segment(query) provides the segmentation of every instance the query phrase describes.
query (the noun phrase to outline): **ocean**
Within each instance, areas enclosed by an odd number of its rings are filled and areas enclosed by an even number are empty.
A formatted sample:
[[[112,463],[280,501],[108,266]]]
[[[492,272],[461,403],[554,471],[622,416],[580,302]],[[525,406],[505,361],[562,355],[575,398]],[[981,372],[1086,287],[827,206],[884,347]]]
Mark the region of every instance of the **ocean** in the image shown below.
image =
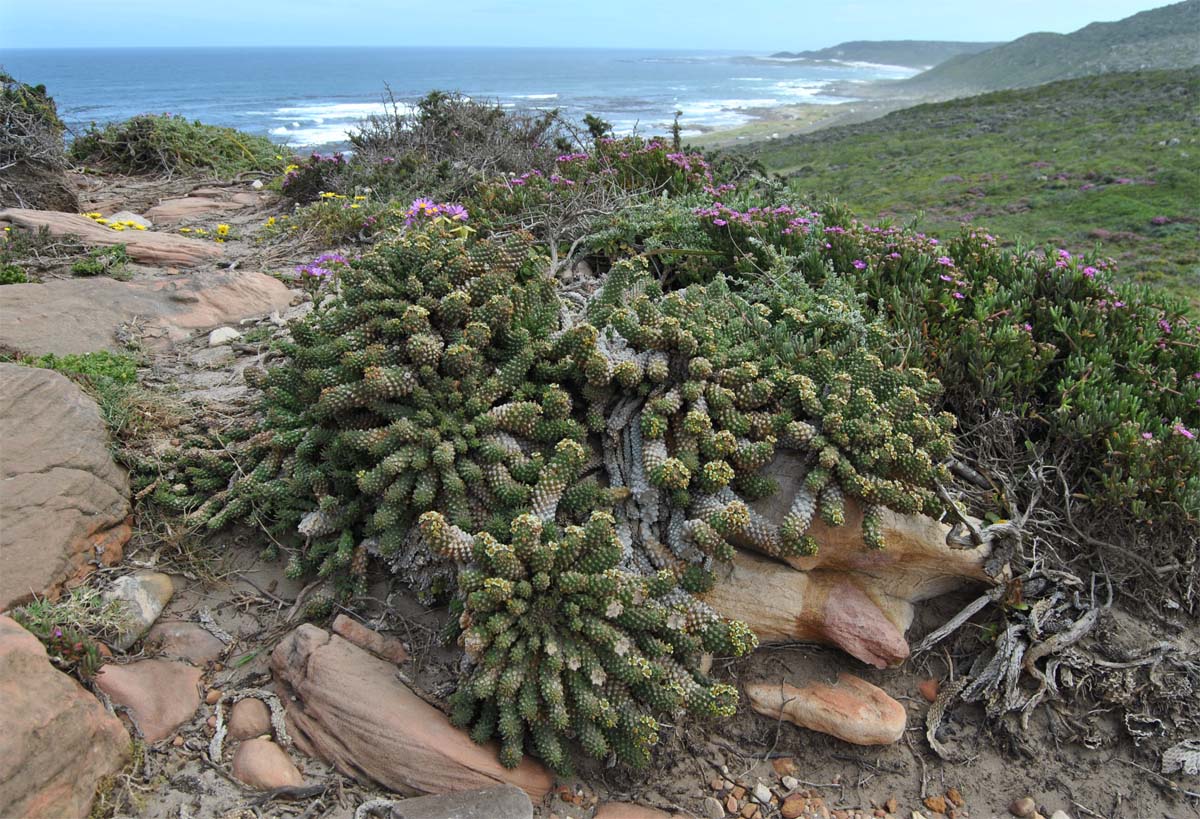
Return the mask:
[[[829,84],[901,78],[917,73],[904,67],[780,59],[753,55],[697,51],[593,49],[444,48],[325,48],[0,49],[0,67],[27,84],[44,84],[58,103],[60,115],[73,131],[143,113],[172,113],[260,134],[297,148],[338,146],[366,115],[381,111],[387,87],[399,102],[411,104],[432,90],[456,91],[514,109],[558,109],[576,122],[589,112],[611,122],[619,133],[663,133],[679,109],[686,135],[735,127],[754,119],[753,110],[799,103],[838,103],[848,99],[824,94]]]

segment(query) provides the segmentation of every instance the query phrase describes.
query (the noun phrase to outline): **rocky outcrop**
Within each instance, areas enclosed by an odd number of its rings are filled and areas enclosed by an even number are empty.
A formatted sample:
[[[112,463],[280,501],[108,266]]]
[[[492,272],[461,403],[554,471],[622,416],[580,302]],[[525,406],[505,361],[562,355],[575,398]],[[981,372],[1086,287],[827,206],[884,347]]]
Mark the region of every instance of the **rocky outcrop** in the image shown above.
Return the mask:
[[[178,340],[196,332],[287,309],[292,295],[282,282],[257,272],[214,271],[169,278],[141,279],[124,283],[103,277],[52,281],[39,284],[15,284],[0,288],[0,346],[31,354],[76,354],[101,350],[120,351],[124,347],[116,336],[121,327],[135,324],[149,342]]]
[[[903,736],[907,716],[904,707],[881,689],[853,675],[841,673],[835,685],[813,683],[801,688],[782,683],[747,684],[745,690],[751,706],[756,712],[773,719],[784,719],[796,725],[830,735],[856,745],[885,745],[895,743]]]
[[[124,706],[147,743],[157,742],[168,737],[181,725],[191,719],[200,705],[199,685],[201,670],[187,663],[160,659],[147,659],[124,665],[109,664],[102,667],[95,677],[95,685],[110,698],[114,705]]]
[[[98,781],[119,772],[130,756],[130,739],[119,719],[107,713],[98,701],[72,678],[52,667],[41,643],[11,619],[0,615],[0,722],[4,727],[4,737],[0,744],[0,816],[53,819],[88,816]]]
[[[397,678],[394,664],[375,657],[342,638],[306,623],[288,634],[273,651],[270,665],[287,706],[288,730],[299,749],[329,761],[345,774],[360,780],[373,781],[399,793],[439,793],[513,784],[538,801],[552,788],[552,778],[546,770],[528,758],[512,771],[501,766],[495,744],[476,745],[465,732],[453,727],[444,714],[420,698]]]
[[[107,431],[96,403],[66,377],[50,370],[0,363],[0,554],[4,565],[0,571],[0,611],[38,596],[56,597],[67,584],[89,573],[97,564],[111,565],[121,559],[124,545],[130,536],[128,479],[109,453]]]
[[[220,245],[175,234],[158,233],[151,231],[115,231],[84,216],[70,213],[13,208],[0,209],[0,222],[31,231],[47,230],[51,236],[75,236],[88,247],[124,244],[129,258],[148,265],[190,267],[218,260],[224,255]]]
[[[780,562],[741,550],[705,600],[723,615],[745,621],[764,643],[810,641],[835,645],[862,661],[880,668],[901,663],[910,650],[904,635],[914,616],[914,604],[974,582],[990,582],[983,565],[991,553],[988,545],[965,549],[950,541],[950,527],[926,517],[901,515],[885,509],[882,524],[885,549],[869,549],[862,540],[862,505],[856,500],[846,501],[846,525],[832,528],[817,517],[809,531],[820,546],[817,555]],[[780,456],[767,471],[782,487],[774,495],[756,503],[755,510],[774,523],[783,520],[804,471],[788,458]]]

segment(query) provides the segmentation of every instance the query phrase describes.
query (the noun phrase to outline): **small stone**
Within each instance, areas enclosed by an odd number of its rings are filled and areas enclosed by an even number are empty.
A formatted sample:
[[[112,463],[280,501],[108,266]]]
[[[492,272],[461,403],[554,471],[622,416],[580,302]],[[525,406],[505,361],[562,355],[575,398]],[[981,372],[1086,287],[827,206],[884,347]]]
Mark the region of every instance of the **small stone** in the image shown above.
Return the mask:
[[[791,776],[782,776],[781,782],[784,788],[789,791],[793,791],[797,789],[800,784],[798,780]]]
[[[176,735],[171,742],[174,747],[181,747],[184,743],[184,738],[180,735]]]
[[[723,790],[725,786],[725,782],[722,778],[718,777],[714,777],[710,782],[710,789],[714,791],[718,791]]]
[[[203,665],[221,655],[225,647],[221,641],[198,624],[187,622],[157,622],[147,635],[145,643],[148,648],[155,648],[164,655],[188,660],[197,665]]]
[[[724,819],[726,812],[720,801],[713,797],[709,796],[704,799],[702,805],[704,814],[707,819]]]
[[[257,179],[252,181],[250,186],[253,190],[257,191],[261,190],[264,186],[263,182]]]
[[[95,676],[95,684],[117,705],[125,706],[143,733],[146,742],[151,744],[170,737],[179,726],[190,720],[201,702],[197,686],[200,680],[201,670],[182,662],[157,659],[147,659],[124,665],[105,664]]]
[[[207,718],[206,722],[206,726],[210,729],[215,729],[217,724],[217,719],[215,715]]]
[[[911,814],[911,819],[927,819],[921,812],[914,810]]]
[[[806,798],[799,795],[794,795],[788,797],[783,803],[780,811],[783,819],[797,819],[804,813],[807,803]]]
[[[241,743],[234,755],[232,763],[232,776],[245,784],[260,790],[269,790],[282,787],[303,785],[303,777],[285,751],[273,742],[265,739],[251,739]]]
[[[210,688],[207,692],[205,698],[205,703],[208,705],[214,705],[222,698],[222,693],[219,689]]]
[[[1009,813],[1017,817],[1024,819],[1031,817],[1036,810],[1036,803],[1032,797],[1027,796],[1016,799],[1009,806]]]
[[[946,799],[942,796],[928,796],[923,801],[924,806],[933,812],[940,814],[945,814],[947,808]]]
[[[745,787],[739,784],[734,786],[731,791],[732,796],[739,800],[745,797],[747,792]]]
[[[926,701],[933,703],[937,698],[940,688],[940,681],[935,678],[928,678],[918,682],[917,687],[919,692]]]
[[[748,802],[743,808],[740,815],[741,815],[742,819],[756,819],[760,813],[759,808],[757,805]]]
[[[112,643],[114,647],[123,651],[128,649],[151,627],[173,595],[173,584],[169,576],[160,572],[142,571],[119,578],[103,596],[106,602],[118,601],[127,616],[126,626]]]
[[[894,814],[898,812],[898,801],[893,797],[887,800],[884,805],[887,813]]]
[[[256,698],[246,698],[235,703],[231,711],[228,724],[228,732],[233,739],[244,740],[271,733],[271,724],[269,708],[263,701]]]
[[[776,773],[781,776],[793,776],[797,771],[797,767],[793,758],[789,757],[782,757],[772,760],[772,765]]]
[[[210,332],[208,338],[208,347],[215,347],[229,344],[238,339],[242,338],[242,334],[237,330],[231,327],[220,327]]]
[[[769,788],[761,782],[759,782],[754,786],[753,793],[753,798],[761,804],[765,805],[770,803],[772,796],[772,794]]]
[[[739,811],[739,803],[737,798],[731,794],[726,797],[725,806],[726,811],[731,815],[736,815]]]
[[[1059,810],[1052,812],[1050,819],[1071,819],[1070,815],[1065,812],[1066,811]]]
[[[946,798],[956,806],[961,808],[965,806],[965,800],[957,788],[951,787],[946,792]]]

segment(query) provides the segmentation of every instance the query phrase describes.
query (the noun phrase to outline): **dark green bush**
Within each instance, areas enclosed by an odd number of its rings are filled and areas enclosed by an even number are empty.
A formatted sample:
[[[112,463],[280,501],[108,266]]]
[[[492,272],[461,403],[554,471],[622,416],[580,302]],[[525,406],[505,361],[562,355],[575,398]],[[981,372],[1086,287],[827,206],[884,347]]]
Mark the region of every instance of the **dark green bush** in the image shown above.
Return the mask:
[[[129,261],[125,244],[117,244],[112,246],[96,248],[88,252],[87,256],[71,264],[71,272],[76,275],[87,276],[107,275],[116,278],[122,278],[126,273],[125,268]]]
[[[179,115],[155,115],[145,114],[120,122],[98,126],[94,124],[71,144],[70,157],[76,162],[94,165],[109,171],[131,174],[185,174],[200,173],[228,179],[240,173],[277,173],[284,165],[280,147],[264,137],[247,134],[231,128],[206,125]]]

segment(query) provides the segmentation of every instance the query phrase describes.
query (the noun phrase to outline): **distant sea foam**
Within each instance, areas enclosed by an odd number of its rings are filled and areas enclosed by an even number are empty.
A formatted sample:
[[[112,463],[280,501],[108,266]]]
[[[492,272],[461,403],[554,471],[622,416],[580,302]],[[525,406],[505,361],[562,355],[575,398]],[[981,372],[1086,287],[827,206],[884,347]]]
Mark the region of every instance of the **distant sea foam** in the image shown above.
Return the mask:
[[[559,110],[577,121],[590,112],[612,123],[618,132],[660,133],[668,129],[677,110],[686,134],[736,127],[752,120],[757,110],[798,103],[838,103],[846,99],[828,95],[830,84],[910,76],[911,69],[862,63],[811,62],[727,53],[602,49],[386,48],[188,48],[174,49],[2,50],[0,64],[22,81],[46,84],[67,124],[77,131],[92,121],[114,121],[147,112],[169,112],[265,135],[296,148],[339,146],[367,115],[383,113],[386,86],[405,111],[430,90],[458,91],[477,99],[493,100],[508,109]]]

